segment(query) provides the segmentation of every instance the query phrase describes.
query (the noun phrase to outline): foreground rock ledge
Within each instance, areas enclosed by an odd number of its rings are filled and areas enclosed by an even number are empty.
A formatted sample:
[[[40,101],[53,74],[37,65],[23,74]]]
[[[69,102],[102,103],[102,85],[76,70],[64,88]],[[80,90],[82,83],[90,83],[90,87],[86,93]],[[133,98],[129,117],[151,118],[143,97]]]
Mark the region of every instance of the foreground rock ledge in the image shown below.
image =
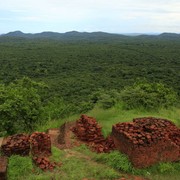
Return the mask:
[[[174,125],[171,121],[163,119],[151,117],[146,117],[144,118],[139,118],[133,119],[133,122],[127,123],[120,123],[113,125],[112,130],[112,136],[117,149],[123,153],[127,154],[129,158],[133,165],[137,168],[144,168],[152,165],[159,162],[172,162],[180,160],[180,129]]]

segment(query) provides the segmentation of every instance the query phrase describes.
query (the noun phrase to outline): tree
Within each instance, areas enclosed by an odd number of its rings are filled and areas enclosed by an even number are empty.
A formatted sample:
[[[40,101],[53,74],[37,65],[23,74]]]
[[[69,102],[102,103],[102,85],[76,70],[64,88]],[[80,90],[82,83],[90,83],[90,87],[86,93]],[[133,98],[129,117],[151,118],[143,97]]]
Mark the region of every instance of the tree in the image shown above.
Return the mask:
[[[126,87],[121,93],[121,97],[126,109],[140,108],[151,109],[157,109],[161,107],[165,107],[166,108],[175,105],[177,101],[177,93],[172,89],[168,87],[161,83],[151,83],[144,81],[146,82],[138,82],[134,83],[134,85]]]
[[[120,101],[120,93],[116,90],[113,89],[108,91],[102,89],[98,89],[100,90],[95,92],[91,95],[91,99],[90,97],[92,103],[95,105],[95,104],[99,104],[100,107],[104,109],[107,109],[112,107],[117,103]]]
[[[43,83],[38,83],[28,78],[24,78],[22,79],[17,81],[8,85],[0,84],[0,122],[1,126],[0,128],[0,132],[4,131],[8,134],[11,134],[16,133],[22,131],[32,131],[36,124],[41,121],[42,103],[42,101],[39,93],[39,89],[43,87]]]

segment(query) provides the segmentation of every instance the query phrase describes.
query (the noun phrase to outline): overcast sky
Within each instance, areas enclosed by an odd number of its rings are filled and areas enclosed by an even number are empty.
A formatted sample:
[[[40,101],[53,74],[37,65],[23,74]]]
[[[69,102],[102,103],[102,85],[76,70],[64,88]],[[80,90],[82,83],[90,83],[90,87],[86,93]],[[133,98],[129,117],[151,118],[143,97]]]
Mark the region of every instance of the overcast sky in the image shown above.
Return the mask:
[[[26,32],[36,33],[37,32],[48,31],[65,32],[75,30],[83,32],[84,31],[92,32],[93,31],[102,31],[114,33],[149,33],[173,32],[180,33],[180,0],[109,0],[0,0],[0,33],[6,33],[10,31],[19,30]]]

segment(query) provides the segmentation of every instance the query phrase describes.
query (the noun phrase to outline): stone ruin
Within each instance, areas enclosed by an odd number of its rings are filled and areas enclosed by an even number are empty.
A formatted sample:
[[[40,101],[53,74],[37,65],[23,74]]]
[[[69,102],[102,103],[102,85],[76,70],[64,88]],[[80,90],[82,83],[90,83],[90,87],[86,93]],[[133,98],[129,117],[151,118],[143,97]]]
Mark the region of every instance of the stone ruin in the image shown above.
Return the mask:
[[[50,162],[49,158],[48,158],[51,154],[51,143],[50,136],[46,133],[42,132],[36,132],[30,135],[22,134],[18,134],[11,136],[8,137],[4,139],[1,148],[1,150],[4,156],[1,157],[1,161],[4,162],[4,161],[2,158],[6,156],[9,157],[12,155],[28,156],[31,153],[33,157],[32,158],[34,163],[41,169],[45,171],[48,170],[53,170],[57,164],[53,162]],[[7,168],[7,164],[6,162],[6,166]],[[2,169],[1,167],[0,170]]]
[[[29,155],[30,151],[30,148],[29,135],[23,134],[19,134],[11,136],[10,136],[4,139],[3,142],[1,149],[2,149],[3,154],[9,157],[12,155],[18,155],[25,156]]]
[[[171,122],[167,120],[163,119],[150,117],[140,118],[133,119],[133,122],[124,123],[120,123],[113,125],[112,130],[112,136],[117,149],[123,153],[127,154],[129,158],[133,165],[137,168],[144,168],[152,165],[159,162],[172,162],[180,160],[180,129]]]
[[[177,127],[170,121],[163,119],[151,117],[139,118],[133,119],[133,122],[115,124],[112,128],[112,135],[104,139],[102,132],[102,128],[93,117],[90,117],[86,115],[81,115],[80,119],[75,122],[70,123],[66,123],[58,129],[51,129],[46,133],[36,132],[30,135],[24,134],[17,134],[3,139],[5,140],[0,139],[1,150],[4,156],[0,156],[0,179],[4,180],[7,179],[7,171],[8,157],[15,154],[25,156],[32,154],[33,162],[40,168],[45,171],[48,170],[53,170],[57,166],[62,165],[50,161],[48,157],[51,155],[51,143],[60,148],[70,148],[76,145],[83,143],[87,144],[91,149],[98,153],[107,153],[113,150],[117,149],[123,153],[127,154],[134,167],[139,168],[144,168],[159,162],[174,162],[180,160],[180,129]],[[75,135],[78,142],[74,141],[74,137],[73,132]]]
[[[76,121],[76,123],[73,129],[71,130],[74,132],[78,139],[84,142],[89,145],[92,149],[98,153],[106,153],[111,151],[115,149],[115,145],[111,137],[104,138],[103,134],[102,133],[102,128],[93,117],[90,117],[86,115],[81,115],[80,119]]]
[[[47,134],[43,132],[42,133],[38,132],[33,133],[30,137],[29,140],[29,141],[31,145],[31,152],[33,156],[44,156],[46,157],[51,155],[51,143],[50,136]]]
[[[33,161],[36,165],[37,166],[44,171],[50,170],[51,172],[58,164],[54,162],[51,162],[48,157],[52,154],[51,151],[51,142],[49,134],[42,132],[43,133],[38,132],[34,132],[30,137],[29,139],[31,146],[31,153],[33,156]]]

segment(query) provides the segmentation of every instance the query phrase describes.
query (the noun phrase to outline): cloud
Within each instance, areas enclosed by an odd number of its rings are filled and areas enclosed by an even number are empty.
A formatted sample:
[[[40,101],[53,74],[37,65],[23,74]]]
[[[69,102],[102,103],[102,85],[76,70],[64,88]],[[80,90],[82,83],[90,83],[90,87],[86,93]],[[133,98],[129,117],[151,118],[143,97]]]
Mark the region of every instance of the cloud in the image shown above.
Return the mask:
[[[85,0],[25,0],[0,0],[0,21],[1,25],[7,25],[6,20],[10,21],[14,21],[13,25],[18,24],[22,27],[26,28],[28,22],[33,24],[39,23],[39,27],[33,26],[34,30],[39,28],[41,26],[46,28],[48,23],[50,28],[53,27],[51,30],[57,30],[61,29],[66,30],[70,29],[71,30],[77,28],[76,30],[88,30],[92,31],[97,30],[101,30],[118,32],[123,30],[124,31],[132,31],[136,32],[149,31],[149,32],[156,31],[171,31],[178,32],[178,24],[180,24],[180,4],[179,0],[152,0],[150,1],[144,0]]]

